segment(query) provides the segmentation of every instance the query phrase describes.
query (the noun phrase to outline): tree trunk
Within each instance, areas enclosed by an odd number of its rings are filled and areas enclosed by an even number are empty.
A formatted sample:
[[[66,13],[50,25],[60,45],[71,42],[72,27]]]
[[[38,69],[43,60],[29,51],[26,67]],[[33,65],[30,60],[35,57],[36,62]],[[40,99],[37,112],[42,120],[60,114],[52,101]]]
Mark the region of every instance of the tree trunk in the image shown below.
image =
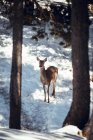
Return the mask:
[[[9,127],[11,128],[20,129],[21,127],[21,83],[22,67],[22,37],[23,31],[22,33],[23,25],[23,0],[15,0],[14,3],[14,11],[13,28],[13,46],[12,63],[11,75],[10,88],[10,110]]]
[[[78,126],[81,130],[87,122],[89,118],[90,99],[90,94],[89,77],[89,66],[88,49],[88,41],[89,33],[88,28],[89,30],[88,19],[88,13],[87,4],[87,0],[72,0],[72,57],[73,75],[73,99],[71,107],[65,120],[63,124],[63,126],[67,124]]]
[[[88,136],[88,140],[93,140],[93,112],[90,120],[90,126]]]

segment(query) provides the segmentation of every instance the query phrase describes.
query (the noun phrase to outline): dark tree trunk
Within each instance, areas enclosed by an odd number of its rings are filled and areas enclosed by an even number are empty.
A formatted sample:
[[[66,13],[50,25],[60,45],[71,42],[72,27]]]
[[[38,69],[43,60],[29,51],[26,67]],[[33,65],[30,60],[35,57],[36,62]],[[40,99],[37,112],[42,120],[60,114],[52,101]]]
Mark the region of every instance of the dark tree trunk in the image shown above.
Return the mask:
[[[22,32],[23,26],[23,0],[15,0],[14,3],[14,12],[13,29],[13,46],[12,63],[11,75],[10,88],[10,114],[9,127],[11,128],[20,129],[21,127],[21,83],[22,67],[22,38],[23,30]]]
[[[88,28],[89,30],[88,21],[88,15],[87,4],[87,0],[72,0],[72,56],[73,74],[73,99],[71,107],[65,120],[63,124],[63,126],[67,124],[75,125],[82,129],[87,122],[89,118],[90,98],[90,94],[89,77],[89,66],[88,49],[88,41],[89,33]]]

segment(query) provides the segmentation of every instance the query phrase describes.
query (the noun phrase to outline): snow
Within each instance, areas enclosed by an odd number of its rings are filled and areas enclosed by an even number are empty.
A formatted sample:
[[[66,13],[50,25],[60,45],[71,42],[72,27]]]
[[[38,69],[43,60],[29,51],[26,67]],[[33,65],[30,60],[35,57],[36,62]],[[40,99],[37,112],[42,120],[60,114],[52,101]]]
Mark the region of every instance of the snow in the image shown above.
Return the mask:
[[[62,3],[67,4],[67,1],[65,0],[47,0],[45,1],[41,0],[43,1],[38,0],[38,2],[43,8],[47,8],[46,7],[46,5],[50,5],[49,4],[54,2],[57,3]],[[48,10],[50,10],[50,7],[48,7],[47,6]]]
[[[49,0],[52,2],[60,2],[67,3],[66,0]]]
[[[56,38],[50,35],[49,32],[49,25],[46,25],[46,31],[48,34],[48,40],[47,38],[41,39],[37,41],[31,39],[32,36],[36,34],[36,32],[32,30],[32,27],[28,26],[24,26],[23,33],[23,41],[22,64],[22,129],[29,130],[27,129],[43,132],[49,133],[49,135],[44,133],[41,134],[33,131],[22,131],[18,132],[17,130],[11,130],[7,129],[9,126],[9,92],[10,78],[11,68],[12,46],[12,29],[6,29],[8,22],[7,18],[0,16],[0,127],[5,127],[3,128],[5,129],[1,128],[0,133],[2,138],[7,136],[7,140],[16,139],[24,140],[25,139],[33,139],[31,140],[38,139],[46,139],[44,140],[51,139],[55,140],[62,138],[65,140],[76,139],[76,140],[83,139],[78,136],[77,135],[78,128],[74,126],[67,126],[63,128],[62,129],[62,124],[69,110],[72,100],[72,71],[71,52],[71,48],[64,48],[63,46],[59,45],[59,42],[63,39],[59,38]],[[47,61],[45,65],[46,68],[51,65],[58,67],[58,76],[56,86],[56,96],[55,100],[50,94],[50,103],[48,103],[44,102],[44,95],[42,85],[40,81],[40,71],[38,62],[36,58],[37,56],[43,59],[43,58],[47,57]],[[91,89],[93,89],[93,84],[91,81]],[[50,93],[52,92],[52,85],[50,88]],[[91,49],[91,42],[90,44],[89,43]],[[40,28],[39,25],[38,28]]]
[[[78,130],[79,131],[77,127],[73,126],[67,126],[65,127],[53,132],[45,134],[46,133],[40,133],[33,131],[16,130],[12,129],[12,130],[3,128],[1,129],[0,130],[0,139],[15,140],[62,140],[60,139],[67,140],[85,140],[83,139],[87,140],[86,139],[81,137],[77,135]]]

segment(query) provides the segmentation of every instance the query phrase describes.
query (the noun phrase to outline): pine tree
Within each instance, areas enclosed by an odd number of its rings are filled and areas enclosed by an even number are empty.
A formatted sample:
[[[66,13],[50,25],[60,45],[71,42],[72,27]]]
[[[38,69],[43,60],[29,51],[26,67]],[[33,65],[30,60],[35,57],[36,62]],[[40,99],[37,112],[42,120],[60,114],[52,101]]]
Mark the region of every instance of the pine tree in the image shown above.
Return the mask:
[[[67,124],[78,126],[81,130],[87,122],[89,118],[90,99],[90,94],[89,77],[89,66],[88,49],[88,42],[89,32],[88,11],[87,6],[88,8],[88,1],[86,0],[72,0],[72,57],[73,75],[73,99],[71,107],[63,124],[63,126]]]
[[[10,112],[9,127],[11,128],[20,129],[21,127],[21,84],[22,68],[22,37],[23,31],[22,33],[23,23],[23,0],[14,0],[14,10],[13,27],[13,46],[12,63],[11,73],[10,88]]]

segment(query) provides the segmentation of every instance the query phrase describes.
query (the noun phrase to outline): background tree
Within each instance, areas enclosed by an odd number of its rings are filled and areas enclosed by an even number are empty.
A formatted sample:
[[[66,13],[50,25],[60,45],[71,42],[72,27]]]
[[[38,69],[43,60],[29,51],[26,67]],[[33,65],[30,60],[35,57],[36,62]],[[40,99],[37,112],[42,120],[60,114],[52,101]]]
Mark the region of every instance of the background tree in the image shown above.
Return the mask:
[[[81,129],[82,129],[87,122],[89,118],[90,99],[90,94],[89,77],[89,66],[88,49],[88,44],[89,30],[88,8],[88,1],[86,0],[72,0],[72,56],[73,74],[73,98],[71,107],[69,112],[68,113],[67,117],[66,117],[64,122],[63,125],[69,124],[77,126]]]
[[[10,118],[9,127],[12,128],[20,129],[21,127],[20,121],[21,119],[21,83],[22,67],[22,36],[23,32],[22,34],[23,21],[22,23],[23,19],[23,0],[15,0],[14,3],[14,10],[13,27],[13,46],[12,63],[11,75],[10,88]]]
[[[89,129],[88,127],[89,131],[88,136],[88,140],[93,140],[93,112],[90,120]]]

